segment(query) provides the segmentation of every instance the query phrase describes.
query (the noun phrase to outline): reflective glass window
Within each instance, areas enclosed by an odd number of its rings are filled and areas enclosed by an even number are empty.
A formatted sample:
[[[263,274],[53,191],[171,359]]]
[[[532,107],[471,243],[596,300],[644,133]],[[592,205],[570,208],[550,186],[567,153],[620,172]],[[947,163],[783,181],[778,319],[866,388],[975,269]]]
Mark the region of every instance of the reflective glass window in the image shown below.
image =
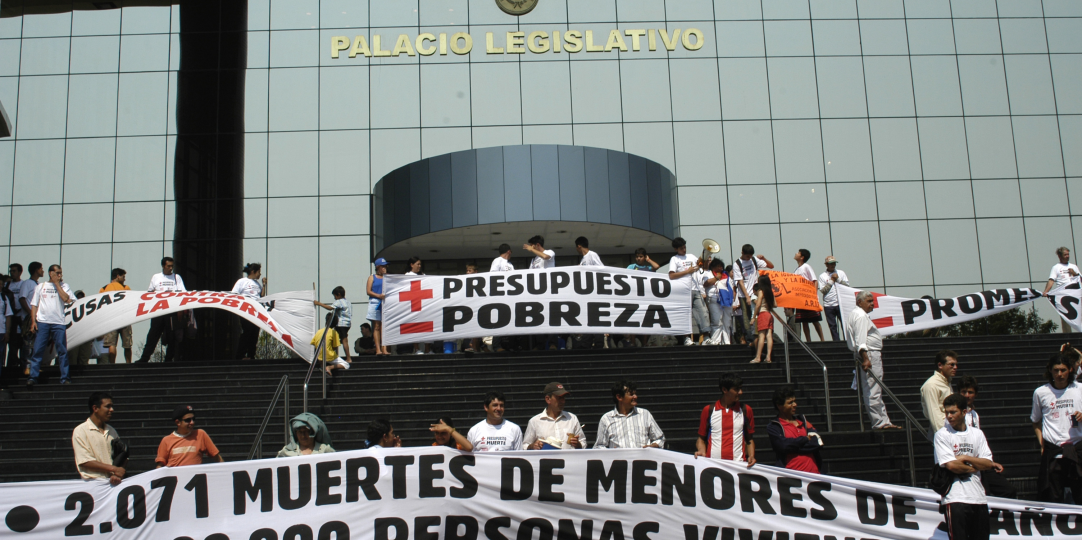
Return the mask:
[[[74,75],[70,77],[67,105],[67,137],[111,136],[116,134],[117,91],[118,79],[116,74],[102,74],[100,75]]]
[[[358,272],[357,269],[366,269],[370,267],[370,236],[336,236],[334,237],[324,237],[319,239],[319,250],[323,260],[328,260],[327,254],[334,254],[334,261],[326,264],[321,262],[319,266],[319,284],[325,292],[329,287],[343,286],[354,303],[354,314],[368,309],[364,300],[368,296],[364,293],[367,282],[367,275],[365,271]]]
[[[997,4],[996,0],[950,0],[951,12],[955,18],[973,18],[978,17],[993,18],[997,16]]]
[[[769,224],[778,222],[779,218],[776,185],[729,185],[728,192],[730,223],[750,224],[761,223]]]
[[[572,126],[568,124],[562,125],[541,125],[535,126],[525,125],[522,129],[523,144],[561,144],[568,145],[572,144],[573,134],[573,130]]]
[[[19,77],[0,77],[0,102],[7,103],[5,107],[11,124],[13,136],[18,136],[18,124],[17,120],[18,114],[18,99]]]
[[[925,180],[960,179],[970,178],[967,151],[965,125],[961,117],[954,118],[919,118],[918,123],[923,174]]]
[[[1010,119],[1006,117],[989,117],[985,118],[965,118],[971,171],[973,178],[1003,178],[1016,176],[1014,144]]]
[[[49,204],[60,203],[63,192],[62,186],[64,167],[64,140],[35,140],[33,141],[19,141],[17,147],[17,158],[15,162],[14,175],[13,203],[17,205],[22,204]]]
[[[864,69],[867,88],[869,116],[914,116],[913,89],[909,66],[909,58],[905,56],[881,57],[866,57],[864,59]]]
[[[158,201],[153,202],[123,203],[115,204],[113,210],[113,241],[117,242],[130,241],[149,241],[164,238],[165,203]]]
[[[708,20],[712,19],[714,13],[712,0],[687,0],[680,2],[665,2],[666,18],[671,21],[681,21]],[[619,11],[623,9],[623,3],[621,2],[618,7]]]
[[[244,177],[244,193],[246,197],[266,197],[267,191],[268,135],[265,133],[245,134]]]
[[[1021,193],[1023,214],[1027,217],[1034,216],[1060,216],[1069,215],[1067,186],[1064,178],[1040,178],[1038,179],[1019,179],[1019,185]]]
[[[1047,53],[1047,43],[1044,28],[1044,20],[1039,18],[1033,19],[1000,19],[1000,24],[1003,52],[1007,54],[1014,53]]]
[[[1082,6],[1071,0],[1043,0],[1042,4],[1044,8],[1044,16],[1049,17],[1082,17]]]
[[[0,76],[15,76],[19,75],[20,50],[21,40],[13,39],[0,40]]]
[[[134,135],[161,134],[166,132],[167,115],[170,114],[167,108],[167,96],[169,89],[169,77],[167,73],[126,73],[120,75],[119,89],[118,135]]]
[[[75,36],[92,35],[115,35],[120,33],[121,9],[87,10],[73,10],[71,35]]]
[[[878,204],[878,212],[880,219],[887,220],[912,219],[922,219],[926,218],[925,200],[923,182],[883,182],[876,185]]]
[[[20,70],[21,75],[36,75],[63,74],[68,72],[70,42],[70,38],[43,38],[39,39],[22,39]]]
[[[386,130],[372,130],[370,142],[371,154],[371,173],[370,178],[372,183],[378,182],[383,176],[403,165],[419,160],[420,129],[390,129]]]
[[[887,18],[903,18],[905,14],[902,0],[857,0],[858,11],[861,18],[874,18],[878,19]]]
[[[60,242],[61,234],[62,212],[63,206],[59,204],[51,205],[27,206],[16,206],[12,208],[11,221],[11,245],[57,244]]]
[[[934,273],[934,280],[937,287],[946,284],[967,284],[979,282],[981,275],[981,267],[978,249],[976,225],[973,220],[953,219],[955,220],[933,220],[928,222],[928,230],[931,247],[931,260]]]
[[[318,238],[295,237],[297,238],[272,238],[267,241],[266,267],[275,268],[274,283],[276,290],[302,290],[311,289],[312,285],[318,278],[318,271],[316,265],[298,265],[293,263],[298,260],[316,261],[320,259],[319,247],[320,243]],[[328,288],[324,284],[321,291]]]
[[[1066,175],[1082,175],[1082,116],[1072,116],[1059,116],[1061,141],[1064,159],[1064,167]]]
[[[874,119],[870,121],[870,129],[873,151],[876,180],[921,180],[921,173],[915,119]]]
[[[471,148],[471,139],[472,129],[468,127],[451,127],[449,128],[422,128],[421,133],[421,158],[423,159],[434,156],[439,156]],[[567,127],[570,132],[570,126]]]
[[[810,16],[808,2],[800,0],[764,0],[763,5],[763,19],[808,19]]]
[[[861,50],[860,32],[857,20],[816,20],[812,22],[815,52],[817,56],[830,55],[861,55]]]
[[[367,234],[369,230],[369,196],[334,196],[334,197],[318,197],[319,211],[319,235],[346,235]]]
[[[1018,181],[1013,179],[1005,180],[974,180],[972,184],[973,188],[973,201],[977,218],[988,217],[1010,217],[1021,216],[1021,201]]]
[[[955,45],[953,27],[949,19],[917,19],[906,21],[910,54],[955,54]]]
[[[986,115],[1009,114],[1005,77],[1000,56],[958,56],[958,64],[963,100],[963,104],[966,115]]]
[[[872,221],[864,222],[831,222],[832,253],[839,261],[838,267],[844,270],[848,276],[852,285],[861,288],[883,286],[883,261],[880,243],[880,230],[879,223]]]
[[[245,130],[249,132],[264,131],[268,130],[269,76],[269,69],[250,69],[246,71],[244,113]]]
[[[120,52],[120,38],[115,36],[72,37],[71,47],[70,68],[71,73],[111,73],[119,70]]]
[[[170,35],[143,35],[123,36],[121,40],[121,47],[120,70],[125,72],[146,71],[162,71],[168,69],[169,63]]]
[[[826,255],[831,252],[831,241],[829,225],[825,223],[801,223],[797,224],[781,224],[782,254],[783,267],[788,271],[795,271],[797,266],[796,261],[792,258],[799,249],[808,249],[811,254],[810,264],[816,273],[816,275],[825,270],[822,263]]]
[[[681,225],[700,225],[729,224],[728,213],[727,192],[725,186],[692,186],[679,188],[679,198]]]
[[[765,46],[762,23],[757,21],[718,21],[716,25],[717,29],[716,33],[718,56],[728,57],[765,56]]]
[[[956,46],[958,54],[998,54],[1002,52],[998,21],[994,19],[959,19],[955,14],[954,29]]]
[[[474,125],[517,125],[521,123],[521,95],[518,65],[510,63],[475,65],[470,70],[472,85],[472,116]]]
[[[268,198],[268,237],[315,236],[318,232],[318,222],[320,210],[318,197],[299,197],[295,198]],[[291,219],[281,219],[285,216],[296,216]]]
[[[267,233],[267,203],[268,199],[264,198],[244,199],[244,214],[245,226],[244,233],[246,238],[255,238],[266,237]]]
[[[22,37],[26,38],[37,37],[68,36],[71,29],[71,12],[64,13],[40,14],[26,15],[22,17]]]
[[[747,119],[761,119],[770,118],[770,108],[765,59],[752,58],[730,59],[718,59],[721,89],[723,118],[728,120]],[[576,120],[580,119],[576,113]]]
[[[816,222],[824,222],[828,220],[827,205],[827,196],[825,184],[808,184],[777,185],[778,201],[782,222],[793,223]]]
[[[1066,178],[1066,182],[1068,194],[1068,202],[1071,209],[1071,215],[1078,215],[1082,214],[1082,178],[1076,178]]]
[[[818,96],[816,89],[815,69],[814,58],[769,58],[768,62],[772,118],[819,118]]]
[[[518,126],[498,126],[494,127],[476,127],[472,129],[474,148],[480,148],[522,144],[522,129]],[[616,137],[613,137],[613,127],[619,128],[619,124],[613,125],[596,125],[597,129],[584,131],[590,133],[602,133],[603,137],[597,140],[598,144],[592,146],[619,150],[623,148],[622,134],[617,128]],[[584,140],[594,140],[585,135]],[[577,139],[575,144],[580,144]]]
[[[15,145],[14,141],[10,140],[0,140],[0,205],[10,205],[14,170]],[[0,233],[0,243],[4,242],[4,236]],[[0,224],[4,221],[0,218]]]
[[[319,0],[320,24],[321,28],[362,28],[368,25],[368,5],[351,0]],[[421,15],[423,21],[427,18],[438,17],[442,7],[445,3],[458,11],[457,17],[446,18],[446,22],[439,24],[452,24],[465,22],[465,0],[441,0],[432,2],[425,2]],[[422,24],[434,24],[429,22],[422,22]]]
[[[579,2],[571,1],[567,2],[568,19],[569,23],[586,22],[611,22],[617,20],[616,13],[616,4],[615,0],[600,0],[591,2]]]
[[[23,139],[64,137],[66,108],[56,105],[67,102],[68,76],[36,76],[34,77],[20,77],[19,82],[19,115],[23,127],[18,131],[18,137]]]
[[[730,121],[724,123],[725,149],[728,184],[774,184],[776,180],[775,176],[770,121]],[[734,200],[731,192],[729,200]]]
[[[670,79],[672,87],[672,113],[675,120],[721,120],[721,104],[717,62],[713,59],[700,59],[698,60],[673,60],[669,62]]]
[[[625,61],[620,65],[623,118],[625,122],[650,121],[672,121],[672,103],[669,80],[669,62],[664,60],[642,60],[640,61]],[[710,75],[708,71],[700,74],[706,77]],[[715,118],[720,118],[720,114]]]
[[[294,132],[292,133],[270,133],[268,144],[268,193],[270,197],[315,195],[318,170],[318,134],[314,132]]]
[[[811,16],[816,19],[851,19],[857,17],[856,4],[855,0],[810,0]]]
[[[762,18],[762,5],[761,0],[714,0],[714,10],[717,20],[754,20]]]
[[[1056,118],[1052,116],[1034,116],[1030,117],[1013,117],[1014,137],[1018,163],[1018,172],[1020,178],[1031,177],[1063,176],[1062,153],[1059,142],[1059,132]]]
[[[619,100],[612,98],[611,91],[620,87],[619,64],[614,61],[572,61],[571,66],[572,115],[576,122],[619,122],[622,117]]]
[[[370,69],[370,101],[382,104],[377,107],[370,107],[371,127],[376,128],[411,127],[420,125],[419,102],[419,66],[381,66]]]
[[[880,225],[884,274],[888,285],[896,286],[913,285],[925,285],[933,283],[930,265],[922,264],[913,264],[914,261],[930,261],[929,235],[926,221],[882,221]]]
[[[247,68],[264,68],[269,67],[270,55],[270,32],[247,32],[248,41],[247,48]]]
[[[810,56],[813,52],[810,21],[805,20],[800,21],[764,21],[764,29],[766,41],[766,51],[769,56]]]
[[[1069,217],[1028,217],[1023,218],[1026,237],[1026,246],[1029,256],[1031,279],[1042,290],[1040,286],[1047,282],[1051,267],[1056,261],[1055,251],[1059,246],[1070,245],[1070,241],[1066,234],[1049,234],[1049,231],[1066,231],[1071,230],[1071,221]]]
[[[23,17],[6,17],[4,18],[0,18],[0,38],[19,38],[21,35]]]
[[[832,186],[826,190],[831,221],[835,222],[848,221],[878,220],[878,215],[876,189],[876,184],[871,182],[860,182],[858,183],[848,183],[842,186]]]
[[[166,163],[166,137],[162,136],[152,137],[122,137],[117,139],[116,150],[115,201],[143,201],[164,199],[166,167],[172,167],[173,163]]]
[[[910,60],[912,72],[914,97],[917,114],[921,116],[960,116],[962,112],[961,90],[959,85],[957,60],[952,56],[911,56]]]
[[[1082,113],[1082,55],[1052,55],[1049,57],[1051,65],[1058,114],[1077,114]]]
[[[319,0],[271,0],[270,7],[270,28],[274,30],[289,29],[309,29],[319,27]],[[403,4],[398,0],[389,0],[385,2],[369,2],[369,9],[377,9],[384,4]],[[359,4],[355,9],[364,9]],[[412,9],[417,8],[414,0]]]
[[[947,18],[951,17],[951,7],[950,2],[941,0],[905,0],[904,4],[906,16],[910,18]]]
[[[269,70],[269,130],[274,131],[286,131],[312,129],[317,129],[319,125],[319,68],[284,68]],[[416,101],[411,110],[416,111]]]
[[[721,185],[726,183],[722,128],[722,122],[677,122],[673,124],[675,157],[679,165],[678,182],[682,185]]]
[[[570,88],[570,65],[564,62],[533,62],[521,64],[523,122],[527,124],[571,123],[571,94],[565,91],[555,92],[551,88]]]
[[[1050,18],[1045,20],[1046,26],[1049,52],[1056,53],[1082,53],[1082,18],[1062,18],[1056,19]],[[1046,12],[1048,6],[1046,2]]]
[[[970,218],[974,217],[971,183],[967,180],[959,180],[957,181],[928,181],[924,183],[925,202],[929,219],[956,218]]]
[[[468,126],[471,122],[471,108],[470,67],[465,64],[452,64],[448,65],[425,65],[421,67],[420,75],[421,79],[421,126]],[[563,65],[564,71],[568,68]]]
[[[660,164],[671,171],[675,169],[675,162],[672,133],[667,123],[631,123],[624,126],[624,151],[631,154],[647,158]]]
[[[320,46],[319,32],[315,30],[298,30],[294,31],[270,31],[270,67],[291,67],[314,66],[319,64],[321,54],[324,48]]]
[[[778,183],[787,183],[824,182],[820,125],[818,120],[779,120],[773,122],[774,152]]]
[[[82,286],[87,294],[95,294],[102,283],[109,279],[111,267],[111,246],[107,243],[97,244],[67,245],[62,246],[60,262],[63,266],[64,281],[73,284],[72,288],[78,290],[77,286]]]
[[[1042,5],[1042,0],[997,0],[997,13],[999,17],[1044,17],[1044,12]]]
[[[858,117],[867,117],[867,99],[864,87],[864,75],[861,57],[821,57],[816,59],[816,70],[820,112],[821,116],[825,118]]]
[[[122,8],[121,19],[121,33],[126,34],[137,34],[166,33],[170,32],[172,9],[168,6],[131,6]]]
[[[1012,114],[1055,114],[1056,108],[1053,94],[1052,75],[1047,55],[1005,55],[1004,60],[1004,65],[1008,82],[1008,92]]]
[[[74,138],[67,141],[66,150],[64,188],[64,203],[97,202],[109,202],[113,201],[115,148],[116,139],[109,137],[104,138]]]
[[[370,190],[369,151],[369,131],[324,131],[319,134],[319,194],[324,195],[355,194],[368,194]]]
[[[871,145],[867,120],[823,120],[821,124],[823,135],[824,154],[826,162],[827,180],[831,182],[865,182],[873,180]]]
[[[861,20],[860,24],[861,42],[864,55],[903,55],[909,53],[906,23],[902,20]]]

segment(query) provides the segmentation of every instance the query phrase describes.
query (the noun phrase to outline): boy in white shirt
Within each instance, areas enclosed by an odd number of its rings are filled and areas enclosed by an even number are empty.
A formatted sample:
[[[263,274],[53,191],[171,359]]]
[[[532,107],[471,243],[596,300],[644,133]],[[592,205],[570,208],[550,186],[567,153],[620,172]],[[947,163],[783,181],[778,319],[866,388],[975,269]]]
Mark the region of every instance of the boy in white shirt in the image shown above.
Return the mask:
[[[473,451],[483,452],[521,450],[522,448],[523,435],[519,426],[504,419],[505,397],[501,392],[491,391],[486,394],[484,405],[486,413],[486,419],[473,426],[468,432],[467,439],[473,447]]]
[[[987,540],[989,536],[989,525],[987,499],[984,487],[981,483],[981,471],[993,470],[1002,473],[1003,467],[995,462],[984,435],[979,429],[967,426],[964,418],[967,402],[961,395],[952,394],[943,401],[947,424],[936,433],[934,439],[934,452],[936,465],[944,468],[957,475],[942,500],[948,533],[952,540]]]
[[[30,374],[27,384],[27,389],[32,389],[40,374],[40,365],[46,349],[51,341],[55,346],[57,354],[57,362],[61,371],[61,384],[70,384],[66,337],[66,322],[64,308],[73,302],[74,296],[69,286],[62,281],[63,274],[60,266],[55,264],[49,267],[49,282],[38,284],[35,290],[31,302],[31,332],[36,332],[34,347],[30,360]]]
[[[505,243],[498,247],[499,256],[493,259],[490,269],[490,272],[509,272],[514,271],[514,266],[509,261],[511,253],[511,247]]]
[[[527,243],[523,245],[523,248],[534,255],[528,269],[535,269],[552,268],[556,266],[555,259],[555,251],[544,249],[544,238],[538,234],[529,239]]]
[[[1055,251],[1060,262],[1053,266],[1050,275],[1043,293],[1045,296],[1053,288],[1069,284],[1078,280],[1080,273],[1079,267],[1069,262],[1070,256],[1070,250],[1066,247],[1060,247]],[[1061,317],[1061,329],[1064,334],[1072,331],[1067,323],[1067,321]]]
[[[802,310],[798,309],[796,312],[796,320],[803,328],[803,333],[805,342],[811,342],[811,337],[809,324],[814,326],[820,341],[824,341],[824,336],[821,324],[822,317],[820,312],[812,310]],[[810,251],[802,248],[793,256],[798,265],[795,274],[804,278],[813,284],[817,284],[817,278],[812,268],[807,262],[810,258]]]
[[[682,237],[677,237],[672,240],[672,245],[677,253],[669,261],[669,279],[675,281],[685,281],[691,284],[691,312],[701,334],[709,333],[710,326],[710,317],[706,303],[706,292],[701,281],[692,275],[700,269],[700,262],[698,257],[687,253],[686,242]],[[698,344],[688,335],[683,342],[685,346]]]
[[[1033,404],[1030,419],[1042,450],[1037,482],[1038,500],[1049,502],[1063,502],[1064,487],[1070,487],[1073,494],[1082,492],[1082,481],[1072,460],[1068,458],[1068,454],[1074,455],[1074,445],[1082,441],[1082,431],[1076,426],[1082,419],[1082,388],[1075,382],[1069,356],[1062,353],[1056,353],[1048,362],[1045,375],[1049,383],[1037,388],[1033,395]]]
[[[755,293],[753,289],[758,280],[758,270],[763,269],[773,269],[775,265],[762,255],[756,256],[754,247],[750,244],[742,245],[741,256],[734,261],[731,275],[733,280],[743,287],[736,289],[738,295],[743,318],[747,342],[753,342],[756,338],[757,333],[755,315],[752,311],[755,303]]]
[[[596,253],[589,250],[589,242],[587,238],[582,235],[575,240],[576,251],[583,257],[580,262],[580,266],[604,266],[598,255]]]

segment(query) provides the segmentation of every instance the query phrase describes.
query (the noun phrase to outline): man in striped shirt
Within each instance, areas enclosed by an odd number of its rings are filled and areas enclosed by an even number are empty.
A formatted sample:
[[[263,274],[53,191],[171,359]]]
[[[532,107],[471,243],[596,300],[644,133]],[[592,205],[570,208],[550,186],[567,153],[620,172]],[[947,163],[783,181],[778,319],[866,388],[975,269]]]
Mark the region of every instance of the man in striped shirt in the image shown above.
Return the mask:
[[[714,404],[705,406],[702,412],[696,448],[695,456],[721,460],[746,461],[748,469],[756,463],[753,435],[755,430],[754,415],[751,407],[740,402],[743,379],[734,373],[725,373],[719,379],[719,387],[722,397]]]
[[[634,382],[622,380],[616,382],[612,388],[612,395],[616,406],[614,410],[603,415],[599,423],[597,437],[593,448],[664,448],[665,442],[664,434],[648,410],[637,408],[637,386]]]

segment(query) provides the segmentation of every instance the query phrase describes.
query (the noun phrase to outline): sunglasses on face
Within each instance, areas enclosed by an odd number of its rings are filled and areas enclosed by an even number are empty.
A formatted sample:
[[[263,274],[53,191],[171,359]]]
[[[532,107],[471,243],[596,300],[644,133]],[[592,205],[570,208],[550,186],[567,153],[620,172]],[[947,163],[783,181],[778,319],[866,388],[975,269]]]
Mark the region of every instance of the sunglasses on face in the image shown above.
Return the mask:
[[[195,421],[195,417],[193,416],[194,417],[180,419],[180,422],[185,423],[192,423]]]

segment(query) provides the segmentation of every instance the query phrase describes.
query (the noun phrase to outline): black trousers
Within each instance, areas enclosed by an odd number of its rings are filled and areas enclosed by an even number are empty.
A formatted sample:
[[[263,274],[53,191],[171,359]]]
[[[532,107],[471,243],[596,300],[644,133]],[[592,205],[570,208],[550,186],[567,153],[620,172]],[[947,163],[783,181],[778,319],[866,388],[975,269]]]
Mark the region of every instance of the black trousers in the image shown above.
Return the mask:
[[[1060,447],[1044,440],[1037,482],[1038,494],[1038,500],[1046,502],[1064,503],[1064,489],[1067,487],[1071,488],[1072,495],[1077,501],[1082,493],[1082,477],[1079,473],[1079,468],[1076,462],[1077,454],[1073,446]]]
[[[950,540],[988,540],[990,536],[989,525],[989,510],[987,504],[950,503],[945,506],[946,523]]]
[[[176,353],[184,337],[184,328],[176,314],[172,314],[152,319],[144,347],[138,362],[147,362],[157,347],[160,339],[166,347],[165,361],[173,361]]]
[[[239,340],[237,348],[236,359],[255,359],[257,350],[258,339],[261,331],[256,325],[242,318],[240,321],[242,331]]]
[[[1016,499],[1018,490],[1003,475],[992,470],[981,471],[981,482],[985,489],[986,495],[1003,498]]]

